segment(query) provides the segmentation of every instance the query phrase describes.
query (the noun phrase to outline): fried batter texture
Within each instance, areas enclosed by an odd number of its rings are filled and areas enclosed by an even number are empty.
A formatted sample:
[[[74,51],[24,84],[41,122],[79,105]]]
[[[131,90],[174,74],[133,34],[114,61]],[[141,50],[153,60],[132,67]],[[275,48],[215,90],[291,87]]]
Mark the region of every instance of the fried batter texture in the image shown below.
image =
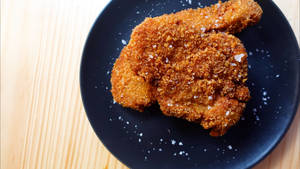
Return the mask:
[[[112,87],[112,93],[115,101],[121,104],[125,107],[129,107],[141,111],[157,101],[163,113],[168,116],[173,116],[201,124],[206,129],[212,129],[210,133],[213,136],[220,136],[225,134],[227,130],[239,120],[248,100],[250,96],[249,90],[245,83],[248,75],[247,53],[243,45],[240,40],[231,34],[239,32],[249,25],[253,25],[259,21],[262,14],[262,10],[258,4],[252,0],[231,0],[224,3],[219,3],[210,7],[195,9],[189,9],[174,14],[164,15],[153,18],[148,18],[134,29],[129,43],[122,51],[114,66],[111,79]]]

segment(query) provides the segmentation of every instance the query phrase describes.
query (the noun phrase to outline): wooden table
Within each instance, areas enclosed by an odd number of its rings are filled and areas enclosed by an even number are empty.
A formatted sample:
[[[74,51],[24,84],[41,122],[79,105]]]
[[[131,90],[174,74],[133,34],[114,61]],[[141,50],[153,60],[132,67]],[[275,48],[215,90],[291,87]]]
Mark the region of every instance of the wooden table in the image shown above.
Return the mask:
[[[92,25],[102,8],[107,4],[108,0],[1,0],[1,169],[23,169],[46,168],[50,169],[73,168],[81,168],[117,169],[126,167],[110,154],[97,138],[88,121],[82,106],[79,88],[79,68],[82,50],[88,33]],[[274,151],[255,168],[300,169],[300,113],[298,112],[293,123],[287,134]],[[299,0],[274,0],[283,11],[292,26],[299,41]]]

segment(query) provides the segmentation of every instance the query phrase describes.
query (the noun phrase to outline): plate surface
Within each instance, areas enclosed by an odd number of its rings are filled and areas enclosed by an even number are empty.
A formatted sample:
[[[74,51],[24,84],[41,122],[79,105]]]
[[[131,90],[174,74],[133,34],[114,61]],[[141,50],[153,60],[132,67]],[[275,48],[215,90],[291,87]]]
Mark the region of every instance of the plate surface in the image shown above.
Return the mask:
[[[264,11],[261,22],[257,25],[246,29],[236,36],[242,40],[249,54],[249,86],[252,98],[248,104],[243,116],[239,123],[230,129],[225,136],[217,138],[210,137],[207,131],[202,129],[200,125],[190,123],[184,120],[163,116],[158,105],[153,106],[142,113],[122,107],[114,102],[110,90],[110,75],[113,64],[124,46],[124,41],[128,42],[132,29],[146,18],[178,11],[188,8],[194,8],[206,6],[218,2],[214,0],[207,1],[201,0],[196,1],[176,0],[112,0],[98,18],[93,27],[87,40],[81,64],[80,81],[83,102],[90,122],[97,135],[110,152],[130,168],[146,169],[161,168],[165,169],[200,168],[231,168],[250,168],[264,157],[276,146],[287,130],[295,114],[299,100],[299,85],[300,71],[298,59],[299,49],[294,35],[286,19],[274,3],[268,0],[259,1]]]

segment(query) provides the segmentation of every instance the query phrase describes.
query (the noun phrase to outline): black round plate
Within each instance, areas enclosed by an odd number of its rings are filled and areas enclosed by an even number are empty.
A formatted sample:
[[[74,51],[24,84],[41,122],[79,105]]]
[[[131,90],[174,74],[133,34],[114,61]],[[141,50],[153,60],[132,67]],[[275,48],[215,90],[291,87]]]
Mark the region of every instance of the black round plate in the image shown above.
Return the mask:
[[[209,5],[217,2],[217,0],[191,0],[112,0],[96,21],[86,43],[81,65],[80,82],[83,102],[90,122],[97,135],[110,152],[130,168],[147,169],[167,169],[200,168],[212,169],[221,168],[239,169],[251,167],[263,158],[276,146],[287,130],[295,114],[299,102],[299,57],[299,48],[294,35],[286,19],[274,3],[268,0],[259,1],[264,11],[262,19],[258,25],[246,29],[241,33],[237,35],[243,42],[249,54],[249,83],[252,99],[248,104],[243,117],[237,125],[231,128],[225,136],[216,138],[209,136],[208,132],[199,125],[179,119],[163,116],[158,105],[153,106],[142,113],[129,109],[124,108],[114,102],[110,90],[110,74],[113,65],[124,45],[129,40],[132,29],[143,21],[145,17],[155,16],[178,11],[188,8],[195,8]]]

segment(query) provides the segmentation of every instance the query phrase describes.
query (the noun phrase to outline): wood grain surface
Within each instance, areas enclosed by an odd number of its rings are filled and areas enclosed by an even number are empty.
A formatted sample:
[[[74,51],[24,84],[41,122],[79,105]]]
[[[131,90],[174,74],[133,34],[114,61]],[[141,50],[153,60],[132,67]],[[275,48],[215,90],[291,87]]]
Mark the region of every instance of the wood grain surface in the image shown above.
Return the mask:
[[[82,105],[79,88],[79,68],[83,47],[88,33],[92,25],[102,8],[107,4],[109,0],[1,0],[1,169],[55,169],[68,168],[89,169],[93,168],[102,169],[113,169],[128,168],[111,155],[97,138],[88,121]],[[299,110],[286,136],[271,154],[254,168],[259,169],[269,168],[274,169],[300,169],[300,114]],[[287,17],[299,41],[299,0],[274,0]]]

